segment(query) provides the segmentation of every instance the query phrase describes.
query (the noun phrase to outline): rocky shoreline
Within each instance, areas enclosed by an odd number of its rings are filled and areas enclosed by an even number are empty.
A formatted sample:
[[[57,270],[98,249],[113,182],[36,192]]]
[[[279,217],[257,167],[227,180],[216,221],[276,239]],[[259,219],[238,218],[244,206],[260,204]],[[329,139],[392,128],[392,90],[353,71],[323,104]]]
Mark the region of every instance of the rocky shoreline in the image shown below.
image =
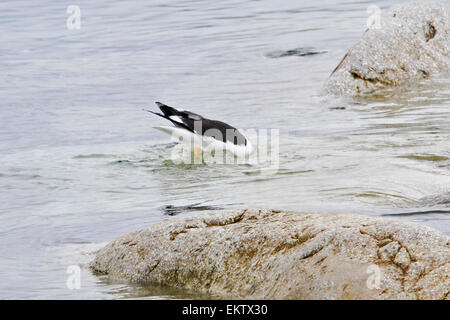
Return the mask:
[[[258,299],[450,299],[450,239],[442,233],[428,227],[408,222],[344,213],[330,213],[292,212],[258,209],[217,211],[190,218],[170,219],[120,237],[99,251],[90,266],[93,271],[130,281],[155,283],[229,298]],[[437,2],[413,2],[397,6],[382,14],[379,27],[368,29],[359,42],[350,50],[332,73],[325,86],[325,91],[330,94],[351,96],[373,92],[379,89],[400,85],[449,71],[450,61],[450,5]]]
[[[331,74],[324,87],[324,93],[341,96],[354,96],[373,93],[379,90],[419,81],[440,74],[447,74],[450,69],[450,3],[428,2],[411,2],[398,5],[388,10],[379,12],[379,17],[374,17],[374,24],[366,30],[362,37],[347,53]]]
[[[149,282],[196,291],[228,298],[253,299],[450,299],[450,239],[443,234],[428,227],[408,222],[344,213],[323,214],[307,212],[291,212],[257,209],[217,211],[190,218],[176,218],[161,222],[140,230],[121,236],[98,252],[90,266],[93,271],[134,282]]]

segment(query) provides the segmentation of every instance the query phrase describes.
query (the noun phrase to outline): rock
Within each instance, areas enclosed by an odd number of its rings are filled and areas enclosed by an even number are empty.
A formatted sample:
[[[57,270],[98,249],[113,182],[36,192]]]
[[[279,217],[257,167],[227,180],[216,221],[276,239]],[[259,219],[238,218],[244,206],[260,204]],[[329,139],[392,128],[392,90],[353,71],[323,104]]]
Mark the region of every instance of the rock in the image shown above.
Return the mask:
[[[378,255],[380,259],[384,262],[388,262],[393,260],[401,247],[401,245],[396,241],[392,241],[386,245],[381,247],[378,251]]]
[[[401,4],[381,14],[378,27],[375,23],[366,31],[362,37],[347,53],[330,76],[325,85],[325,93],[336,95],[346,95],[353,96],[373,92],[379,89],[386,88],[420,80],[441,73],[448,73],[450,68],[450,4],[426,1]]]
[[[410,261],[410,256],[407,250],[403,247],[396,253],[394,260],[394,263],[402,268],[402,270],[406,271],[409,267],[411,260]]]
[[[248,209],[240,210],[217,211],[190,218],[167,220],[120,237],[99,251],[90,266],[96,272],[132,281],[141,281],[188,289],[229,298],[264,299],[449,299],[450,282],[450,242],[448,237],[428,227],[408,222],[342,213],[325,214]]]

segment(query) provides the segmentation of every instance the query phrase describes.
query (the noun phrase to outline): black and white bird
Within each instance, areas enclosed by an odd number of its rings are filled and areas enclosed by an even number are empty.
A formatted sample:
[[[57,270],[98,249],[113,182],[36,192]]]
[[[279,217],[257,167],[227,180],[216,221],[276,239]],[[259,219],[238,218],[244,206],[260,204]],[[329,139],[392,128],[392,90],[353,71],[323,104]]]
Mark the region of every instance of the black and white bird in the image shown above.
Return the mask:
[[[148,110],[147,111],[170,121],[175,126],[155,126],[154,128],[170,135],[185,143],[189,143],[195,147],[192,151],[197,152],[199,147],[204,152],[220,149],[229,151],[238,156],[244,156],[252,154],[254,149],[248,138],[243,135],[239,130],[232,126],[221,121],[208,119],[198,114],[189,111],[174,108],[159,102],[155,102],[163,114]]]

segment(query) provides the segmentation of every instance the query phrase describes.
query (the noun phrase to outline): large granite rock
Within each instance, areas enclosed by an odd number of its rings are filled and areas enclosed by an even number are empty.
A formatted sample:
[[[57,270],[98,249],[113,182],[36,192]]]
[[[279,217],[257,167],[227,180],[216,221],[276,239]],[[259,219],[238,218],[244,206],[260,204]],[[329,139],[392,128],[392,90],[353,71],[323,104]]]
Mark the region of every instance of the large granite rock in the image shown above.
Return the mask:
[[[328,79],[325,85],[325,93],[351,96],[373,92],[378,89],[400,85],[420,80],[441,73],[448,73],[450,69],[450,5],[437,2],[422,1],[407,3],[396,6],[389,10],[381,13],[379,27],[375,24],[365,32],[363,36],[347,53]]]
[[[248,209],[213,212],[190,218],[168,220],[122,236],[99,251],[91,265],[92,270],[108,275],[133,281],[146,281],[200,291],[229,298],[276,299],[449,299],[450,281],[450,243],[448,237],[432,229],[418,224],[351,214],[325,214]]]

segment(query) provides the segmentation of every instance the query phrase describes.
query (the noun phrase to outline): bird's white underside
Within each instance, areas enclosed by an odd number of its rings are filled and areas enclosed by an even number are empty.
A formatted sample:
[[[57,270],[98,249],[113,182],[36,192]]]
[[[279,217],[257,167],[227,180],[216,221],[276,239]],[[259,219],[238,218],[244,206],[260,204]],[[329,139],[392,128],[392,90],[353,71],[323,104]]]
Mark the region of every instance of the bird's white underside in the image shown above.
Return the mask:
[[[173,127],[165,126],[156,126],[152,127],[158,130],[166,133],[170,135],[175,139],[181,142],[186,144],[190,144],[192,149],[199,147],[205,152],[209,152],[215,150],[225,150],[230,152],[239,157],[244,156],[251,155],[255,149],[247,138],[247,145],[243,146],[235,145],[230,142],[223,142],[208,136],[203,136],[192,132],[182,128]]]

